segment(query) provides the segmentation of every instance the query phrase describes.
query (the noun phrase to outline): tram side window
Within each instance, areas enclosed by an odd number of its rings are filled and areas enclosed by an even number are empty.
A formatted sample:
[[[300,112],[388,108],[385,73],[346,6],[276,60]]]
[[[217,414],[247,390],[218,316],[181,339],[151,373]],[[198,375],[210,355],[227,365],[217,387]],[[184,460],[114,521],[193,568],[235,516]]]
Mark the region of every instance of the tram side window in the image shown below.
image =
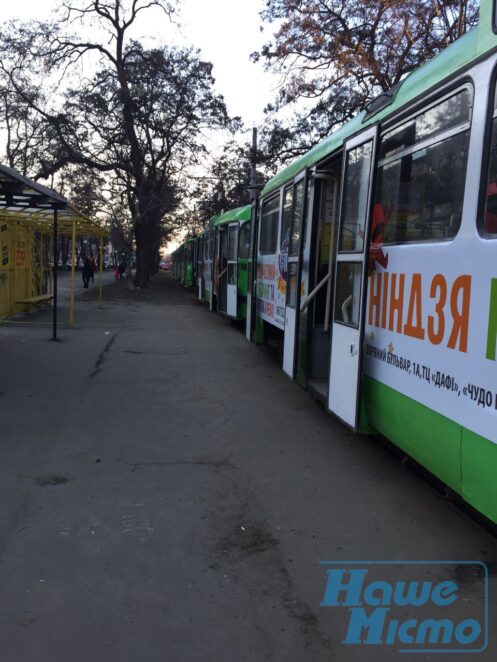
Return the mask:
[[[272,255],[276,253],[279,215],[279,195],[263,202],[261,217],[260,242],[259,246],[261,255]]]
[[[209,237],[208,242],[209,246],[208,253],[208,257],[209,261],[213,261],[214,245],[214,231],[211,230],[209,233]]]
[[[239,244],[238,259],[248,259],[250,255],[251,224],[251,222],[247,221],[241,226],[239,234]]]
[[[291,256],[298,256],[302,220],[304,200],[304,180],[300,180],[294,187],[294,200],[292,216],[292,220],[290,238],[290,242],[288,250],[288,254]]]
[[[238,226],[230,225],[228,228],[228,260],[233,261],[237,259],[237,246]]]
[[[492,128],[487,183],[485,195],[485,204],[483,220],[483,229],[485,234],[491,236],[497,236],[497,88],[494,99],[494,110],[492,122]]]
[[[344,252],[353,252],[362,251],[364,240],[364,231],[369,191],[372,151],[372,142],[369,141],[351,150],[347,155],[343,209],[343,218],[340,231],[339,251]]]
[[[293,190],[293,186],[289,186],[284,192],[282,223],[280,245],[280,251],[287,254],[290,240],[290,229],[292,217]]]
[[[399,244],[412,242],[445,240],[454,238],[461,223],[469,142],[471,107],[471,92],[466,88],[384,135],[380,147],[380,160],[377,173],[376,198],[372,218],[382,225],[381,233],[384,244]],[[378,233],[379,228],[372,227],[372,231]]]

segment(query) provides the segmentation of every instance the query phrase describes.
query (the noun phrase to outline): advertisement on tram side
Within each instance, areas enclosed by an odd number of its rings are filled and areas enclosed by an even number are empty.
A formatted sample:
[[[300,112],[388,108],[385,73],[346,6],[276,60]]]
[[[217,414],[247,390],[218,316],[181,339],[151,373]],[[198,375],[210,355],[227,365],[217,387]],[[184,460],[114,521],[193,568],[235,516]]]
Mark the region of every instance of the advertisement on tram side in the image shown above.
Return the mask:
[[[495,259],[496,242],[480,240],[478,257],[467,259],[468,251],[475,252],[473,238],[471,247],[463,240],[445,244],[392,246],[383,248],[388,258],[383,265],[375,262],[368,280],[364,349],[364,373],[497,444],[497,263]]]
[[[285,270],[286,266],[286,254],[268,256],[259,256],[257,267],[257,310],[258,314],[261,318],[283,330],[285,325],[285,315],[286,283],[287,275]]]

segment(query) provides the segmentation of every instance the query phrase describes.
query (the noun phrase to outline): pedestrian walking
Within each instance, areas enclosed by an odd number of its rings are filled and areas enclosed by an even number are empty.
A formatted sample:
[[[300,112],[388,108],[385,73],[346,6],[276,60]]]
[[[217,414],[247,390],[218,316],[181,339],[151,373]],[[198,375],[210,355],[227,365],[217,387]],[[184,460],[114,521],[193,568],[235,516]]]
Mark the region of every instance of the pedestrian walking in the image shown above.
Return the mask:
[[[92,275],[92,272],[91,263],[89,259],[90,258],[86,258],[83,265],[82,272],[82,278],[84,286],[84,288],[88,288],[89,284],[89,281]]]
[[[97,265],[95,260],[92,256],[90,263],[91,267],[91,279],[93,285],[94,283],[94,277],[97,270]]]

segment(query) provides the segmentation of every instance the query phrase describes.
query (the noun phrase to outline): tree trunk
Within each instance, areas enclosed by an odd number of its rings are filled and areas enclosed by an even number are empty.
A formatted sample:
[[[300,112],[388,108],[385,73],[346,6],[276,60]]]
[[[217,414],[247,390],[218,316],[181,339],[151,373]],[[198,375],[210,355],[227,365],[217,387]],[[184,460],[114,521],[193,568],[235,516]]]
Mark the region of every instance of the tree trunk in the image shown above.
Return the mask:
[[[153,192],[149,195],[144,195],[139,202],[140,216],[135,222],[134,227],[134,232],[136,244],[136,253],[137,267],[134,282],[136,287],[148,287],[151,276],[158,272],[158,262],[157,258],[159,251],[161,240],[161,209],[158,205],[157,208],[153,209]]]
[[[148,223],[146,226],[143,222],[135,225],[136,255],[136,270],[134,282],[136,287],[144,288],[148,287],[150,276],[150,239],[148,227]]]

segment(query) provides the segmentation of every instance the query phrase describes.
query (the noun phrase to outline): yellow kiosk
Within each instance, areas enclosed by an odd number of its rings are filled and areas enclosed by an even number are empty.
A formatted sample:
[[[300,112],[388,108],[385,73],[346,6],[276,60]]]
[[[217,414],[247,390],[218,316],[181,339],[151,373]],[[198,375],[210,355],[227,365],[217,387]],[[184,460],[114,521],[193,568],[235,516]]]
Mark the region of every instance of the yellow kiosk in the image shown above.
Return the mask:
[[[57,269],[53,256],[58,256],[58,237],[67,234],[71,237],[71,266],[70,325],[74,325],[74,296],[76,253],[76,236],[89,236],[99,239],[100,250],[99,261],[100,271],[99,300],[102,300],[103,241],[106,231],[79,211],[58,193],[23,176],[12,168],[0,164],[0,318],[10,317],[44,303],[53,302],[53,340],[57,337]]]

